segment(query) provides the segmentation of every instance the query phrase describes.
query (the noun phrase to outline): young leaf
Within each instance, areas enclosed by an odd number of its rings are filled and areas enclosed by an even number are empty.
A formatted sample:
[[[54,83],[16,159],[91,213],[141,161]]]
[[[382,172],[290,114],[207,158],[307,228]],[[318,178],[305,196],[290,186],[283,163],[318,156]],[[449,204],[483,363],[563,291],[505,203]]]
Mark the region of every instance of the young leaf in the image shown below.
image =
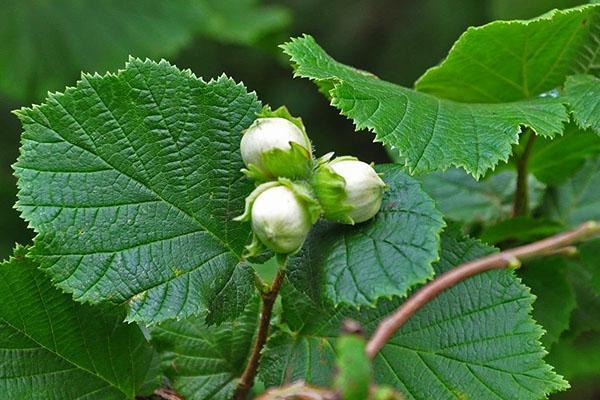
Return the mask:
[[[238,319],[225,323],[218,327],[207,327],[201,319],[194,317],[181,321],[168,321],[151,329],[152,340],[161,355],[163,368],[177,391],[189,400],[230,400],[245,366],[252,344],[258,320],[258,299],[256,298],[247,305],[246,309]]]
[[[587,161],[582,169],[570,179],[548,192],[545,200],[544,207],[546,215],[557,220],[567,226],[572,227],[589,220],[600,220],[600,157]]]
[[[568,78],[565,83],[564,93],[567,98],[575,120],[579,127],[583,129],[591,128],[595,132],[600,135],[600,78],[590,75],[575,75]]]
[[[477,181],[463,171],[455,168],[446,171],[429,174],[417,178],[421,183],[424,190],[436,201],[436,205],[448,218],[466,223],[481,222],[494,222],[511,216],[517,177],[515,171],[504,171],[486,178],[481,181]],[[532,207],[537,206],[542,198],[544,186],[532,176],[529,179],[529,197]]]
[[[365,338],[357,334],[344,334],[337,340],[336,347],[336,365],[337,375],[335,379],[334,386],[341,394],[344,400],[364,400],[368,398],[372,377],[371,362],[367,355],[365,348],[366,342]]]
[[[539,135],[553,136],[562,131],[562,124],[569,118],[560,99],[553,97],[541,97],[501,103],[462,103],[411,90],[379,79],[372,74],[341,64],[328,55],[311,36],[305,35],[283,45],[283,49],[290,57],[295,69],[295,75],[314,80],[332,98],[331,103],[344,115],[354,120],[357,129],[369,129],[375,131],[377,141],[397,148],[412,173],[420,173],[446,169],[451,166],[462,167],[478,179],[501,160],[506,160],[511,152],[511,145],[517,142],[521,126],[529,126]]]
[[[384,347],[375,360],[374,369],[377,384],[386,384],[397,388],[409,399],[471,398],[475,399],[492,398],[539,399],[551,392],[567,388],[568,384],[542,360],[545,353],[539,341],[543,331],[530,315],[534,298],[511,270],[494,270],[471,278],[447,290],[416,313]],[[269,386],[302,378],[319,385],[331,381],[331,375],[323,374],[324,366],[331,363],[334,355],[332,348],[339,333],[340,321],[347,316],[361,322],[368,331],[372,331],[383,317],[395,309],[401,300],[381,301],[376,310],[355,311],[349,308],[324,308],[309,302],[307,296],[288,296],[298,294],[284,292],[284,320],[291,332],[280,331],[269,343],[261,366],[263,379]],[[469,260],[489,254],[493,249],[474,240],[463,237],[457,228],[451,228],[442,234],[441,261],[435,265],[436,272],[441,273]]]
[[[472,103],[497,103],[520,100],[530,98],[561,86],[568,75],[587,72],[593,67],[600,44],[600,5],[587,5],[565,10],[553,10],[537,18],[525,21],[496,21],[480,27],[469,28],[454,44],[447,57],[441,64],[428,70],[415,84],[417,90],[443,98]]]
[[[561,334],[568,329],[571,313],[577,306],[575,298],[575,293],[567,277],[566,271],[568,267],[560,257],[530,261],[521,269],[519,275],[523,280],[525,284],[529,286],[536,297],[533,310],[533,316],[547,331],[541,340],[545,348],[550,349],[553,344],[558,342]]]
[[[78,0],[56,0],[51,2],[33,3],[25,1],[7,2],[0,13],[0,40],[3,44],[3,51],[0,57],[0,90],[3,94],[16,99],[42,99],[49,90],[56,90],[77,77],[81,70],[107,71],[119,67],[124,59],[131,54],[140,57],[166,57],[172,55],[191,42],[192,38],[197,34],[220,41],[244,44],[251,44],[271,32],[280,30],[289,23],[289,14],[284,8],[277,6],[261,6],[258,0],[172,0],[167,2],[159,0],[146,0],[142,5],[135,2],[108,0],[96,0],[92,2],[82,2]]]
[[[433,277],[432,262],[437,259],[440,231],[444,225],[441,214],[435,209],[433,202],[422,190],[415,180],[404,173],[400,167],[390,164],[377,167],[377,171],[383,173],[383,179],[389,187],[384,195],[381,210],[372,220],[353,226],[335,224],[322,221],[314,227],[298,256],[289,260],[288,275],[291,283],[299,290],[309,295],[317,302],[331,302],[335,304],[372,305],[381,297],[404,296],[410,288]]]
[[[17,207],[38,233],[32,251],[58,287],[74,295],[75,300],[93,303],[108,301],[115,303],[129,302],[129,319],[153,323],[174,317],[181,318],[206,311],[212,303],[223,315],[212,315],[214,322],[241,312],[253,289],[250,267],[239,263],[243,247],[249,236],[249,225],[231,221],[243,208],[244,198],[251,190],[251,184],[239,173],[243,165],[239,152],[240,132],[251,124],[261,107],[255,95],[225,76],[207,83],[163,61],[159,63],[131,59],[125,69],[116,74],[84,75],[76,87],[67,89],[65,94],[52,94],[43,105],[17,111],[24,127],[21,155],[14,167],[20,189]],[[226,299],[224,304],[215,299]]]
[[[71,298],[52,287],[45,275],[37,269],[37,264],[26,256],[25,248],[17,248],[14,258],[0,264],[0,391],[6,399],[35,399],[56,400],[95,399],[110,400],[133,399],[147,379],[155,379],[150,374],[155,354],[136,324],[122,324],[123,313],[101,309],[75,303]]]

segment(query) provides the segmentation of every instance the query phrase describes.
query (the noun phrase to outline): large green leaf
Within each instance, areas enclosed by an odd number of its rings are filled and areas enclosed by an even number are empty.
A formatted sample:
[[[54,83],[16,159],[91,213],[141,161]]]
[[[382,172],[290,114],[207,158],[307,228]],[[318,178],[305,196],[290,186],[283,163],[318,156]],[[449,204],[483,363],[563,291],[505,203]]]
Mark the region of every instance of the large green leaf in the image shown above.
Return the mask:
[[[545,211],[547,215],[559,221],[568,226],[575,226],[586,221],[593,220],[600,221],[600,157],[587,161],[581,170],[571,178],[565,182],[549,191],[545,200]]]
[[[539,341],[543,331],[530,316],[534,298],[530,292],[510,270],[495,270],[471,278],[447,290],[416,313],[384,347],[376,358],[374,376],[378,384],[389,384],[399,389],[409,399],[538,399],[553,391],[564,389],[568,386],[543,360],[545,353]],[[339,334],[339,323],[347,316],[362,322],[367,331],[372,332],[381,319],[397,307],[399,300],[379,302],[378,309],[358,312],[349,308],[329,309],[311,303],[308,297],[287,286],[284,292],[284,320],[288,327],[279,331],[269,342],[261,368],[262,377],[269,386],[302,378],[317,384],[327,384],[331,379],[330,368],[334,355],[332,347]],[[441,261],[434,268],[440,273],[469,260],[489,254],[493,250],[477,241],[463,238],[457,228],[450,228],[442,237]]]
[[[404,296],[410,288],[431,278],[433,274],[431,263],[437,259],[440,231],[444,225],[441,214],[435,209],[433,201],[422,191],[417,181],[405,174],[400,167],[391,164],[378,167],[388,187],[383,200],[381,211],[370,221],[354,226],[348,226],[322,221],[314,228],[299,255],[290,260],[288,268],[289,279],[296,288],[312,297],[317,302],[331,302],[335,304],[372,305],[381,297]]]
[[[25,249],[18,248],[14,257],[0,265],[0,388],[3,398],[14,400],[65,400],[86,399],[110,400],[133,399],[147,379],[152,378],[154,351],[136,324],[122,324],[123,313],[101,309],[75,303],[70,297],[55,289],[33,261],[25,257]]]
[[[542,338],[542,344],[550,350],[552,344],[558,341],[562,333],[568,329],[571,313],[576,307],[575,293],[567,277],[567,266],[562,258],[556,258],[542,259],[528,262],[525,267],[518,274],[531,289],[536,298],[533,311],[533,316],[545,329],[546,333]]]
[[[415,84],[416,89],[439,97],[458,101],[494,103],[519,100],[532,97],[556,88],[562,85],[568,75],[587,72],[593,67],[596,55],[600,49],[600,5],[588,5],[562,11],[554,10],[539,17],[528,21],[496,21],[480,27],[470,28],[459,38],[450,51],[446,59],[439,65],[428,70]]]
[[[257,0],[147,0],[142,3],[116,0],[100,0],[90,1],[68,0],[38,1],[24,0],[3,2],[0,18],[0,38],[3,50],[0,54],[0,91],[7,96],[22,100],[43,98],[48,90],[56,90],[76,79],[80,71],[103,71],[116,69],[129,54],[139,57],[165,57],[173,55],[184,46],[197,34],[227,42],[250,44],[270,32],[280,29],[290,21],[286,10],[278,6],[262,7]]]
[[[575,120],[582,129],[590,128],[600,135],[600,78],[590,75],[576,75],[568,78],[565,84],[564,92],[567,98]]]
[[[437,172],[416,178],[421,182],[423,188],[436,202],[437,207],[449,218],[466,223],[481,222],[489,223],[507,218],[511,215],[517,178],[515,171],[504,171],[486,178],[485,180],[477,181],[460,169],[450,169],[444,172]],[[532,176],[529,179],[529,197],[532,207],[537,206],[542,198],[544,186]]]
[[[161,355],[163,368],[176,390],[188,400],[230,400],[245,366],[253,341],[258,321],[258,301],[256,297],[237,320],[224,323],[218,327],[207,327],[201,319],[193,317],[182,321],[169,321],[151,329],[152,340]]]
[[[231,221],[243,208],[244,198],[252,187],[239,171],[243,165],[239,151],[240,132],[250,125],[260,107],[255,95],[225,76],[207,83],[168,64],[133,59],[116,75],[84,75],[76,87],[67,89],[64,94],[51,95],[43,105],[17,111],[24,127],[21,154],[15,168],[20,189],[18,207],[23,216],[38,233],[32,252],[60,288],[73,294],[76,300],[94,303],[105,301],[130,303],[129,320],[141,320],[148,323],[205,312],[213,304],[213,320],[218,321],[242,311],[253,290],[251,267],[240,263],[240,255],[249,236],[249,226]]]
[[[328,55],[311,36],[304,36],[282,45],[295,67],[295,75],[315,80],[318,84],[332,99],[332,105],[339,109],[342,114],[354,120],[357,129],[375,130],[376,140],[398,149],[411,172],[418,173],[445,169],[453,165],[461,167],[478,178],[501,160],[506,160],[511,153],[511,145],[517,142],[521,126],[531,127],[538,135],[553,136],[562,131],[562,125],[568,118],[566,110],[559,99],[553,96],[539,97],[511,102],[495,103],[462,103],[411,90],[379,79],[372,74],[341,64]]]

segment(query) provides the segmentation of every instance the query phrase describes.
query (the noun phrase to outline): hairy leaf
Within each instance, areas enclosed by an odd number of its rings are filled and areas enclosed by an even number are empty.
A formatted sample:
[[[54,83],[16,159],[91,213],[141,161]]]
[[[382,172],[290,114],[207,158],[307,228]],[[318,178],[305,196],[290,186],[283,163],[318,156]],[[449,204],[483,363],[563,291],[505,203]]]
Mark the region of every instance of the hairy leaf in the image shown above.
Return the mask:
[[[383,178],[389,188],[384,195],[381,211],[371,220],[354,226],[341,225],[322,221],[312,230],[300,254],[289,261],[288,276],[293,285],[319,302],[345,303],[355,305],[374,305],[380,297],[404,296],[410,288],[433,277],[432,262],[437,259],[440,231],[444,225],[441,214],[435,209],[433,202],[421,189],[417,181],[403,173],[400,167],[391,164],[378,167],[377,171],[383,173]]]
[[[294,63],[295,75],[315,80],[322,90],[331,96],[333,105],[344,115],[354,120],[357,129],[369,129],[375,131],[377,141],[398,149],[412,174],[446,169],[451,166],[462,167],[478,179],[501,160],[506,160],[511,152],[511,145],[517,142],[521,126],[531,127],[538,135],[553,136],[562,131],[562,125],[567,119],[567,113],[560,99],[550,96],[498,103],[462,103],[411,90],[379,79],[372,74],[341,64],[328,55],[310,36],[305,35],[281,46]]]
[[[576,73],[586,73],[593,67],[596,55],[600,49],[600,5],[588,5],[561,11],[553,10],[537,18],[526,21],[496,21],[480,27],[469,28],[454,44],[447,57],[441,64],[428,70],[415,84],[416,89],[443,98],[467,102],[497,103],[520,100],[534,96],[562,86],[567,76]]]
[[[595,132],[600,135],[600,78],[590,75],[576,75],[568,78],[565,84],[564,92],[567,98],[575,120],[579,127],[583,129],[591,128]]]
[[[76,78],[81,70],[92,71],[106,71],[119,67],[129,54],[139,57],[166,57],[172,55],[189,43],[196,34],[226,42],[249,44],[254,42],[265,34],[283,28],[290,20],[286,10],[278,6],[262,7],[257,0],[173,0],[169,1],[147,0],[143,3],[114,0],[96,0],[92,2],[73,0],[56,0],[47,2],[26,1],[4,2],[0,19],[0,39],[3,44],[0,54],[0,91],[7,96],[17,99],[42,99],[48,90],[57,90]]]
[[[37,269],[37,264],[25,256],[25,249],[17,248],[14,258],[0,264],[0,389],[3,397],[8,399],[55,400],[95,399],[102,400],[132,399],[151,375],[154,353],[136,324],[122,324],[123,313],[101,309],[75,303],[71,298],[52,287],[44,274]]]
[[[244,368],[251,348],[258,320],[258,299],[255,298],[238,319],[225,323],[218,327],[207,327],[201,319],[194,317],[181,321],[169,321],[151,329],[152,340],[161,355],[163,368],[176,390],[188,400],[230,400]]]
[[[544,206],[546,214],[568,226],[572,227],[589,220],[600,221],[600,157],[587,161],[583,168],[569,180],[551,190],[546,196]]]
[[[205,312],[211,303],[214,307],[212,321],[220,321],[241,311],[253,290],[250,267],[239,262],[243,247],[249,236],[249,226],[231,221],[243,209],[244,197],[252,189],[239,171],[243,165],[239,151],[240,132],[251,124],[261,107],[255,96],[225,76],[207,83],[168,64],[132,59],[119,74],[84,75],[75,88],[68,88],[64,94],[51,95],[43,105],[17,112],[24,126],[21,154],[15,168],[20,189],[17,207],[38,233],[32,252],[60,288],[74,295],[75,300],[96,303],[105,301],[130,303],[129,320],[140,320],[148,323]]]
[[[553,391],[564,389],[569,386],[542,360],[545,353],[539,341],[543,331],[530,316],[534,298],[530,292],[510,270],[494,270],[471,278],[447,290],[416,313],[384,347],[375,360],[374,375],[378,384],[387,384],[397,388],[409,399],[501,398],[538,399]],[[317,384],[325,384],[331,380],[330,373],[324,374],[334,357],[332,348],[339,333],[340,322],[347,316],[359,321],[371,333],[381,319],[395,309],[400,301],[381,301],[376,310],[355,311],[350,308],[323,308],[311,302],[292,288],[292,292],[284,292],[284,321],[291,332],[282,329],[269,343],[263,361],[261,375],[269,386],[302,378]],[[489,254],[493,249],[471,239],[464,239],[457,228],[450,228],[442,237],[441,261],[434,267],[439,274],[469,260]]]
[[[504,171],[489,177],[481,181],[477,181],[460,169],[450,169],[444,172],[439,172],[426,175],[417,178],[421,183],[424,190],[436,201],[436,205],[448,218],[467,223],[480,222],[491,222],[505,219],[511,215],[516,185],[516,173],[512,171]],[[544,186],[533,177],[529,177],[529,196],[531,205],[535,207],[542,199]]]

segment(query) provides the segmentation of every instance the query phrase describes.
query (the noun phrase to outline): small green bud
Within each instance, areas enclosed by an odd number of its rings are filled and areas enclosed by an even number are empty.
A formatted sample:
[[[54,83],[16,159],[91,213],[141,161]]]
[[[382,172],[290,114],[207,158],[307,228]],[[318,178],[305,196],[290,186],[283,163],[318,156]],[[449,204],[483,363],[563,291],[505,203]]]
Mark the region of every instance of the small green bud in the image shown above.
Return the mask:
[[[323,208],[325,218],[337,222],[348,224],[360,223],[368,220],[375,216],[380,209],[384,190],[386,186],[373,167],[352,157],[340,157],[329,162],[325,162],[318,166],[312,180],[317,197]]]
[[[251,215],[253,231],[262,243],[276,253],[288,254],[297,252],[304,242],[312,225],[308,211],[305,206],[296,196],[291,189],[284,186],[277,186],[266,190],[257,197],[252,207]]]
[[[246,247],[245,257],[252,257],[263,252],[267,248],[278,254],[293,254],[300,250],[312,226],[318,219],[322,212],[321,206],[304,183],[293,182],[285,178],[280,178],[276,181],[272,181],[259,185],[246,199],[245,209],[243,214],[233,219],[237,221],[251,221],[254,235],[252,243]]]
[[[311,144],[307,136],[300,127],[288,119],[280,117],[257,118],[252,125],[245,131],[240,144],[242,158],[248,169],[244,171],[251,178],[258,181],[265,181],[277,177],[300,178],[306,177],[309,173],[312,165],[312,152]]]

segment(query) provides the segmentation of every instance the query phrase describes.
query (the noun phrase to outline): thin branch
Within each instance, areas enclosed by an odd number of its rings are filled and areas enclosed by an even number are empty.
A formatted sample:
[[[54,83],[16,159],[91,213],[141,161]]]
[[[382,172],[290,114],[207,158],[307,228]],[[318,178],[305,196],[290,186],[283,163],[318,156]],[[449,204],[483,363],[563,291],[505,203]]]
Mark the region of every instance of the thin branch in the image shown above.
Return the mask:
[[[288,399],[292,400],[340,400],[338,394],[329,389],[311,386],[304,383],[305,382],[300,381],[287,386],[273,388],[268,390],[257,398],[257,400],[284,400]]]
[[[284,279],[285,274],[283,266],[280,266],[271,286],[270,289],[262,294],[262,309],[256,339],[249,359],[246,367],[238,383],[234,396],[234,400],[245,400],[254,383],[255,376],[256,376],[260,360],[262,350],[268,338],[273,307]]]
[[[179,395],[178,393],[173,390],[165,388],[159,388],[154,391],[154,394],[162,399],[167,400],[185,400],[183,396]]]
[[[529,130],[526,144],[523,152],[517,160],[517,183],[513,207],[513,216],[523,216],[528,214],[529,210],[528,166],[529,157],[536,137],[535,133],[531,130]]]
[[[472,276],[489,270],[510,267],[516,268],[520,266],[521,261],[537,257],[541,257],[556,254],[557,250],[562,249],[592,236],[600,233],[600,226],[598,222],[591,221],[581,225],[573,230],[561,233],[534,243],[507,250],[465,263],[444,273],[418,290],[405,301],[396,311],[380,322],[376,330],[367,343],[367,353],[372,360],[383,346],[406,321],[422,307],[445,290]]]

